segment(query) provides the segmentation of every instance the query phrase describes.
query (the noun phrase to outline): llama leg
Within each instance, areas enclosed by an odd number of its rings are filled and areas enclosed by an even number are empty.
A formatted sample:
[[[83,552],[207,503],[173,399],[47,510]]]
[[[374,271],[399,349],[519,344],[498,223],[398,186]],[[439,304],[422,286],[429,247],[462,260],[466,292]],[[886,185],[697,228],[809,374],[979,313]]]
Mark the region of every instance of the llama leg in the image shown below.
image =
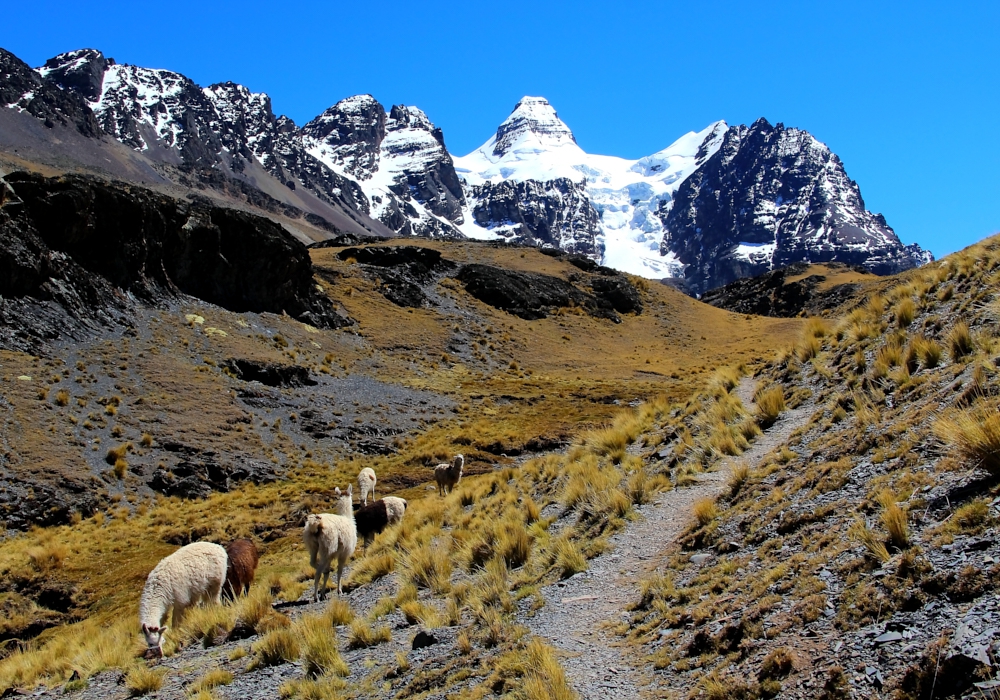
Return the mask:
[[[321,575],[320,569],[318,567],[315,569],[314,580],[314,590],[313,601],[318,603],[319,599],[319,583]]]
[[[176,631],[178,629],[183,619],[185,611],[185,607],[181,604],[175,603],[172,614],[172,625]]]
[[[221,596],[224,579],[211,584],[206,594],[204,601],[205,604],[215,604],[217,605],[221,603]]]

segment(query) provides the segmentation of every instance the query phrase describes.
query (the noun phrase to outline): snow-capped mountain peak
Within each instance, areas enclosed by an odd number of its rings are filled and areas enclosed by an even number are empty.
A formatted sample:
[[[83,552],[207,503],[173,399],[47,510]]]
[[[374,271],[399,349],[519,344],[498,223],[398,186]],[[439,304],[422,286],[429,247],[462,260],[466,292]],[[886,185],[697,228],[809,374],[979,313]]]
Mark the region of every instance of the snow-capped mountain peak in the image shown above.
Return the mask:
[[[677,186],[717,151],[728,128],[725,122],[715,122],[699,132],[688,133],[663,150],[638,160],[591,154],[582,150],[545,98],[524,98],[499,128],[496,136],[474,152],[454,161],[458,173],[472,189],[462,233],[475,238],[512,238],[537,245],[549,245],[592,256],[606,265],[647,277],[677,276],[683,268],[676,259],[659,251],[664,229],[657,212],[669,204]],[[539,211],[530,215],[511,206],[511,199],[529,197],[539,200]],[[564,225],[546,214],[558,208],[572,208],[575,212],[575,226]],[[509,144],[504,150],[496,146],[501,139]],[[539,183],[525,188],[518,184]]]
[[[569,144],[576,145],[576,140],[568,126],[560,120],[555,110],[544,97],[525,96],[518,102],[513,111],[499,127],[492,141],[492,155],[501,158],[511,151],[529,154],[536,153]]]

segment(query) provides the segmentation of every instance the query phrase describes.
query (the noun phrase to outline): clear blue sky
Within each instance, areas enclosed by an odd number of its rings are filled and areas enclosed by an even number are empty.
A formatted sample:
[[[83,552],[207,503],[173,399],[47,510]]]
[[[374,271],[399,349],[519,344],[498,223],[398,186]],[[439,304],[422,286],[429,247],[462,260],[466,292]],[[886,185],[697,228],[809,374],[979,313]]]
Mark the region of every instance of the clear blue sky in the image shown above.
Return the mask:
[[[546,96],[588,152],[635,158],[660,150],[684,133],[721,118],[734,125],[761,118],[809,130],[841,157],[871,210],[883,213],[905,243],[916,241],[941,256],[1000,230],[1000,1],[959,2],[673,2],[505,0],[501,2],[396,1],[214,2],[6,2],[0,27],[0,45],[36,67],[55,54],[81,47],[97,48],[121,62],[177,70],[203,85],[230,79],[271,95],[274,109],[301,124],[345,96],[370,92],[386,106],[402,103],[420,106],[443,129],[449,150],[462,156],[486,140],[523,94]]]

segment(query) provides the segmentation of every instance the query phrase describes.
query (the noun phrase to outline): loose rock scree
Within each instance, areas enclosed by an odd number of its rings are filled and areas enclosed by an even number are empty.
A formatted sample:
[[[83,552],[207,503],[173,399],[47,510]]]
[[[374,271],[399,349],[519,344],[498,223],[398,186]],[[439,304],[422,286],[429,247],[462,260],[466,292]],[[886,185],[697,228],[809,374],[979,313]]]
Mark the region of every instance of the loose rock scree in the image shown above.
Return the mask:
[[[161,560],[148,576],[140,599],[139,614],[141,628],[146,640],[148,650],[156,656],[162,656],[162,642],[167,628],[166,621],[168,615],[172,609],[172,624],[175,628],[182,622],[185,610],[194,605],[211,602],[218,603],[226,575],[228,558],[225,548],[215,543],[197,542],[185,546]]]
[[[453,491],[455,487],[460,481],[464,464],[464,456],[461,454],[456,455],[451,464],[438,464],[434,469],[434,473],[440,495],[445,496],[448,492]]]
[[[308,515],[304,531],[304,540],[310,555],[310,565],[315,568],[313,601],[317,602],[325,596],[332,561],[335,556],[338,562],[337,573],[337,593],[342,594],[341,580],[344,566],[355,550],[357,542],[357,530],[352,507],[353,491],[351,485],[344,494],[338,487],[335,491],[337,498],[335,505],[336,514],[323,513]],[[323,576],[323,586],[320,590],[320,580]]]

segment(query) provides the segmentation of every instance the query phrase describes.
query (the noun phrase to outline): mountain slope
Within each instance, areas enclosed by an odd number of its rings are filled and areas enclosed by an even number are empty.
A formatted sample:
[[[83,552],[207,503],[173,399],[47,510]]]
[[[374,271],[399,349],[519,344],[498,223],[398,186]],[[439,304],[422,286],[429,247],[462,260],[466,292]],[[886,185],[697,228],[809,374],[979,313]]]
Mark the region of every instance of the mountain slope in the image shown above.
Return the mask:
[[[662,425],[655,454],[670,463],[678,481],[704,469],[716,469],[729,477],[718,498],[696,505],[688,530],[666,553],[660,571],[646,578],[619,633],[644,651],[663,692],[691,697],[819,697],[966,698],[990,692],[1000,645],[999,548],[996,537],[1000,483],[996,314],[998,241],[994,238],[917,270],[867,283],[829,320],[812,319],[800,340],[757,369],[754,378],[738,383],[738,372],[721,372],[712,389]],[[776,442],[768,439],[793,414],[805,423]]]
[[[840,262],[862,266],[880,275],[897,272],[923,262],[906,250],[882,216],[867,212],[857,184],[848,178],[839,158],[807,132],[771,125],[762,118],[749,127],[741,126],[727,130],[721,148],[677,188],[672,205],[661,205],[658,214],[665,230],[660,252],[676,255],[686,266],[684,276],[692,290],[699,292],[795,262]]]
[[[750,127],[717,123],[684,136],[664,150],[637,160],[587,154],[544,97],[524,97],[483,146],[465,157],[453,158],[446,148],[443,134],[418,107],[397,105],[387,112],[370,94],[345,98],[299,129],[289,118],[274,116],[269,97],[230,82],[203,88],[172,71],[120,65],[91,48],[57,55],[34,73],[21,66],[7,73],[4,103],[51,122],[52,116],[96,137],[105,132],[143,156],[172,181],[188,187],[207,186],[259,205],[270,198],[305,208],[339,230],[446,238],[498,239],[584,254],[603,265],[650,278],[672,278],[692,294],[795,262],[847,262],[883,274],[911,267],[930,259],[919,247],[903,246],[882,217],[866,210],[857,185],[848,178],[839,159],[807,132],[770,125],[763,118]]]
[[[910,268],[928,259],[921,249],[905,249],[882,217],[866,211],[857,184],[847,178],[840,160],[808,133],[759,120],[751,128],[718,122],[697,133],[687,134],[662,152],[634,161],[585,153],[545,98],[524,97],[489,141],[468,156],[456,159],[456,167],[470,187],[471,221],[462,231],[475,238],[509,238],[585,252],[606,265],[648,277],[678,277],[691,292],[699,292],[798,261],[844,261],[884,274]],[[533,228],[524,213],[536,208],[574,210],[555,231]],[[564,194],[572,188],[591,204],[592,211],[551,199],[553,188]],[[519,210],[508,206],[510,188],[496,188],[507,182],[519,183]]]

